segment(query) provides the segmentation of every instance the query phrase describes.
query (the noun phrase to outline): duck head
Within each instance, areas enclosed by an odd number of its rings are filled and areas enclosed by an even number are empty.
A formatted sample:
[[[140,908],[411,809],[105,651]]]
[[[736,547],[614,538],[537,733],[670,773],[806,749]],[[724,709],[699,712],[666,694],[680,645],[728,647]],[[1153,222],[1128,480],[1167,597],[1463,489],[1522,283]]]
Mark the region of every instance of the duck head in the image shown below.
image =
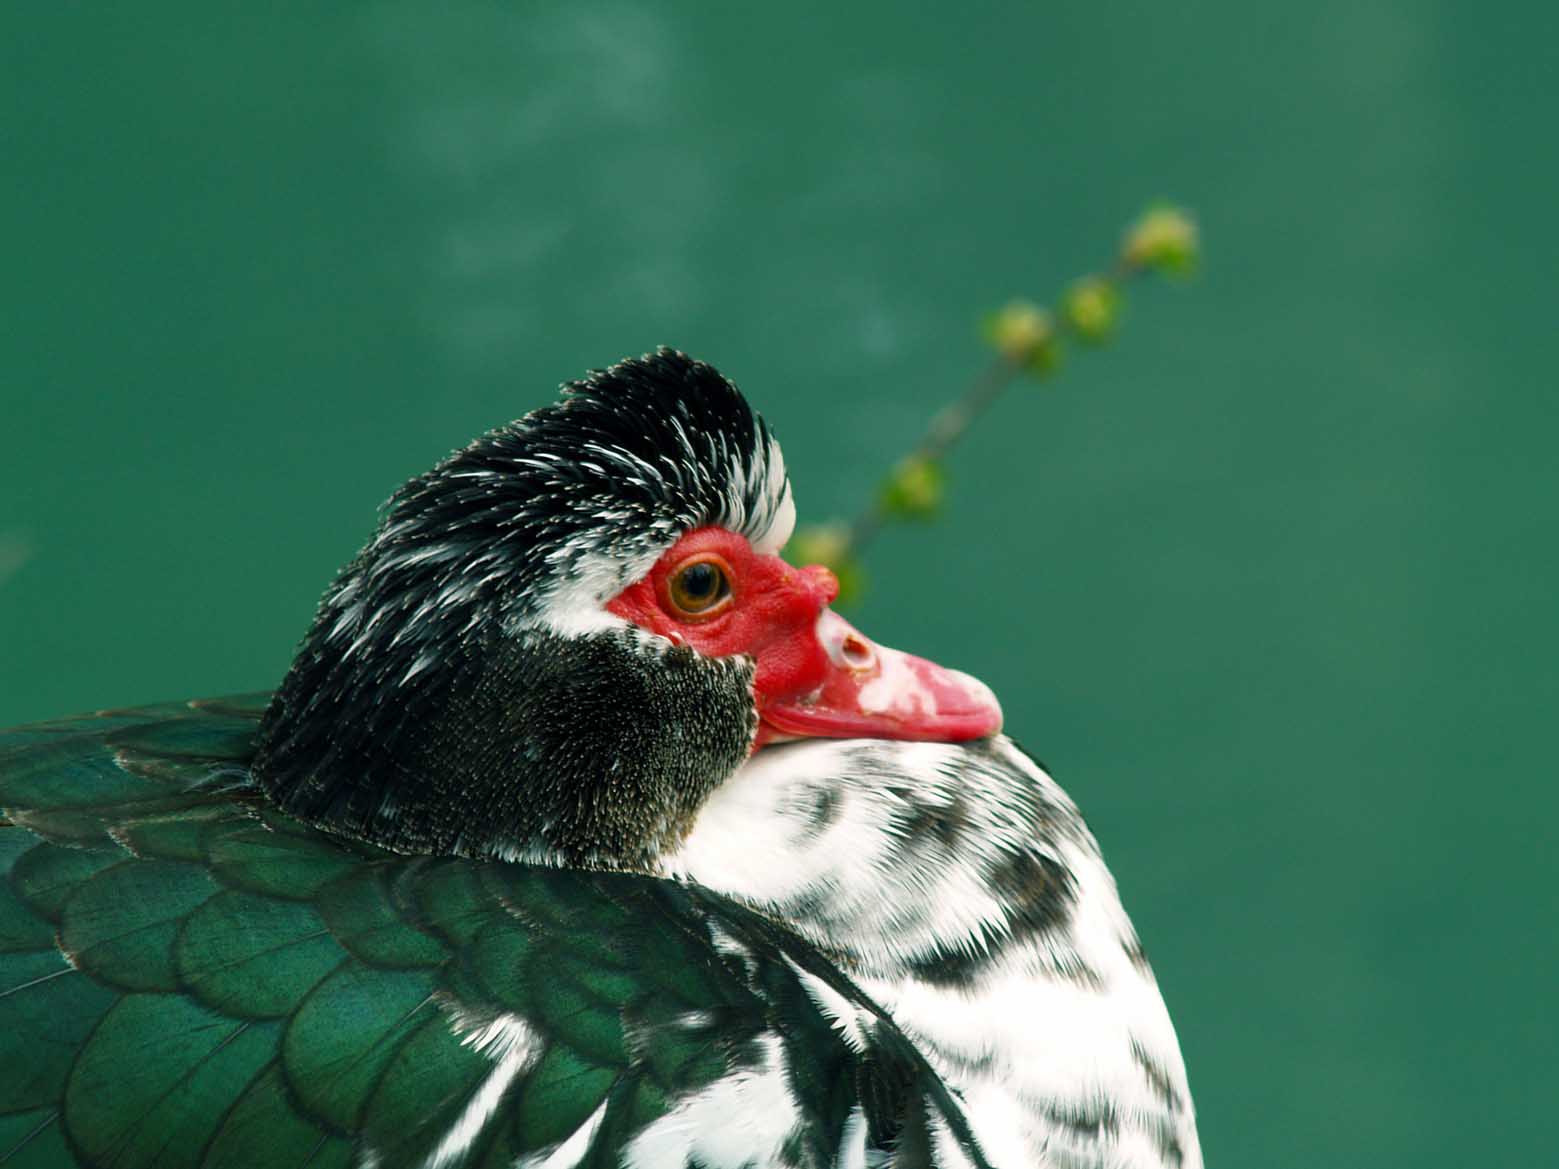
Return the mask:
[[[814,737],[962,741],[994,734],[1002,716],[990,691],[970,677],[872,643],[829,608],[838,584],[825,567],[793,568],[778,556],[794,525],[795,509],[780,449],[766,424],[714,368],[663,349],[567,385],[563,400],[484,436],[396,491],[372,540],[337,576],[262,723],[253,775],[276,805],[310,823],[400,851],[484,856],[648,871],[686,835],[707,797],[768,743]]]

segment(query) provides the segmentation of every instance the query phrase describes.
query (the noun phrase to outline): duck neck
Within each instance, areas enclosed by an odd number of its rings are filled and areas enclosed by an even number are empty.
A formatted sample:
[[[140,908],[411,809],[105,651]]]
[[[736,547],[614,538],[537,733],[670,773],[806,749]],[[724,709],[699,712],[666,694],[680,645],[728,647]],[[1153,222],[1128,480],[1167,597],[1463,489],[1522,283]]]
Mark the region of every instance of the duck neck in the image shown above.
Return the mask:
[[[724,892],[783,920],[865,976],[910,978],[938,985],[973,986],[1009,953],[1042,940],[1057,965],[1083,976],[1084,957],[1070,941],[1080,894],[1079,873],[1098,850],[1071,801],[1008,740],[1000,738],[969,744],[813,740],[763,749],[709,797],[681,849],[664,860],[666,871]]]
[[[751,699],[752,665],[741,659],[710,659],[623,625],[569,638],[539,627],[511,629],[491,618],[467,635],[424,647],[428,665],[418,665],[415,647],[370,642],[359,648],[325,636],[310,637],[264,717],[252,772],[279,808],[314,825],[401,852],[463,855],[591,867],[646,870],[656,856],[683,838],[708,792],[745,759],[757,727]]]

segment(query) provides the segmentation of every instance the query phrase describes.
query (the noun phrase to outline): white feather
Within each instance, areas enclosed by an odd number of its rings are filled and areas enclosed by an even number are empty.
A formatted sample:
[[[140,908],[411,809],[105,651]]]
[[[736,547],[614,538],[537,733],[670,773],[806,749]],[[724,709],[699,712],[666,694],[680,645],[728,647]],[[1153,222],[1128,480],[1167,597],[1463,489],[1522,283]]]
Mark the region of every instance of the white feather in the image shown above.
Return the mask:
[[[629,1169],[682,1169],[696,1163],[711,1169],[738,1169],[751,1165],[766,1166],[780,1164],[780,1149],[799,1120],[796,1103],[787,1083],[781,1039],[769,1033],[759,1039],[764,1053],[759,1067],[724,1076],[685,1101],[638,1134],[625,1151],[623,1162]]]
[[[426,1162],[428,1169],[439,1169],[459,1162],[477,1139],[514,1081],[529,1068],[540,1048],[534,1033],[517,1015],[505,1014],[464,1037],[464,1044],[495,1058],[497,1062],[459,1117]]]
[[[565,1140],[551,1150],[522,1157],[515,1162],[514,1169],[573,1169],[583,1158],[604,1118],[608,1102],[603,1100],[586,1120]]]

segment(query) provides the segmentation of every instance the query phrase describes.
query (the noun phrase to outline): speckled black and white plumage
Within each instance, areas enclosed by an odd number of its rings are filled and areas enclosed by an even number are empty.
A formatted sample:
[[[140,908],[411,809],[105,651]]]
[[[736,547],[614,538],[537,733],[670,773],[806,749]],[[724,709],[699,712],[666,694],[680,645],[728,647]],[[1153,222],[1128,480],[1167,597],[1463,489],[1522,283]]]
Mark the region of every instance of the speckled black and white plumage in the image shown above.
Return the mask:
[[[811,741],[768,749],[712,794],[684,846],[665,860],[668,871],[724,891],[785,920],[834,959],[905,1030],[958,1093],[993,1164],[1096,1169],[1192,1169],[1202,1164],[1190,1096],[1176,1037],[1149,967],[1099,850],[1075,805],[1035,761],[1002,736],[974,744]],[[833,1000],[836,1024],[849,1040],[859,1015],[855,1007]]]

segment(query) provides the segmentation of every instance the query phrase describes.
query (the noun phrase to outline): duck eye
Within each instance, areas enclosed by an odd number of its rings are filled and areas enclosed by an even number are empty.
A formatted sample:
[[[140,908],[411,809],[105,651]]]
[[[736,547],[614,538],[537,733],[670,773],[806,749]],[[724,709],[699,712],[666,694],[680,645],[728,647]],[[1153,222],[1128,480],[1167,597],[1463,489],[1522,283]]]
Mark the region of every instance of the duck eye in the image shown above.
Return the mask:
[[[684,616],[708,615],[730,596],[729,578],[722,564],[714,560],[704,559],[694,561],[678,569],[668,580],[668,593],[673,606]]]

